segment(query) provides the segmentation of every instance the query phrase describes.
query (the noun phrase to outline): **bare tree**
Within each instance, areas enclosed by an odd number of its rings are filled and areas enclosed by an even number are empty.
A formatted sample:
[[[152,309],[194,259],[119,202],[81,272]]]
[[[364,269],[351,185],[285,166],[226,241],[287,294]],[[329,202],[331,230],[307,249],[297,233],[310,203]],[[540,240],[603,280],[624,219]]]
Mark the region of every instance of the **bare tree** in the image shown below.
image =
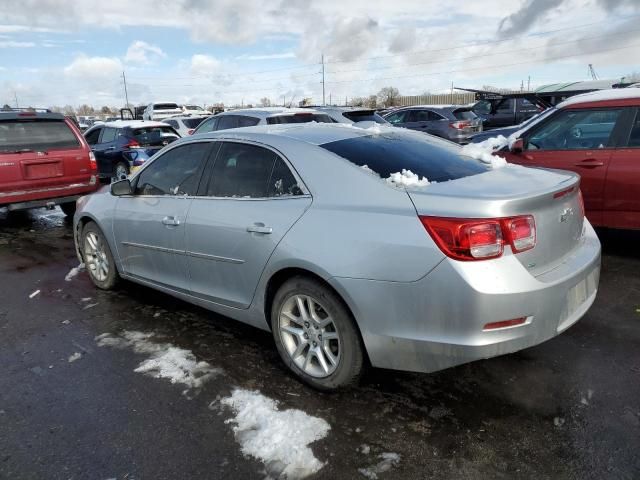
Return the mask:
[[[356,107],[360,107],[364,106],[365,102],[366,99],[363,97],[353,97],[350,102],[349,101],[350,106]]]
[[[62,109],[62,112],[66,115],[75,115],[76,113],[76,112],[73,106],[69,105],[65,105]]]
[[[271,102],[269,98],[265,97],[264,97],[260,99],[259,106],[264,107],[269,107],[271,106]]]
[[[1,110],[4,111],[11,111],[12,107],[8,104],[4,104]]]
[[[393,106],[397,100],[400,94],[398,89],[394,87],[384,87],[378,92],[377,96],[380,103],[386,107]]]
[[[81,105],[77,108],[77,113],[80,115],[91,115],[95,113],[95,112],[94,108],[89,105],[85,104]]]
[[[112,113],[110,108],[107,106],[103,106],[100,110],[101,113],[103,114],[110,115]]]
[[[376,95],[370,95],[366,100],[365,98],[364,106],[374,109],[378,107],[378,96]]]

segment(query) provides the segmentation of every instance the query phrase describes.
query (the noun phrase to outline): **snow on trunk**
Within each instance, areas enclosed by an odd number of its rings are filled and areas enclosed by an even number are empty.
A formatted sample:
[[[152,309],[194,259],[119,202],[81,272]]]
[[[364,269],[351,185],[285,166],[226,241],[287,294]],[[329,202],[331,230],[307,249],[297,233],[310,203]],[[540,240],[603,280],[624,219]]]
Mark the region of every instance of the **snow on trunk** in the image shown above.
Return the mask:
[[[244,454],[258,459],[265,463],[270,478],[302,479],[319,471],[325,464],[316,458],[308,445],[325,437],[330,429],[330,425],[323,419],[311,416],[302,411],[293,409],[278,411],[277,402],[255,391],[235,389],[231,396],[221,400],[221,404],[232,409],[236,416],[226,422],[236,424],[233,428],[236,439],[241,445]]]
[[[471,143],[464,146],[463,145],[462,152],[465,155],[479,160],[490,165],[493,169],[503,167],[507,165],[506,159],[493,155],[494,152],[502,148],[508,144],[509,140],[501,134],[496,137],[493,137],[479,143]]]
[[[425,176],[421,178],[410,170],[402,169],[402,171],[393,173],[385,180],[389,183],[396,186],[407,187],[419,187],[428,186],[430,182]]]
[[[189,350],[180,348],[168,343],[158,343],[150,340],[155,334],[132,331],[125,331],[119,336],[115,336],[109,333],[105,333],[96,337],[97,344],[101,347],[105,346],[120,349],[130,349],[139,354],[148,354],[148,358],[140,363],[133,371],[148,375],[154,378],[162,378],[174,383],[185,385],[187,389],[182,393],[187,393],[189,389],[197,389],[212,378],[222,373],[221,369],[212,367],[208,362],[198,361],[193,353]]]

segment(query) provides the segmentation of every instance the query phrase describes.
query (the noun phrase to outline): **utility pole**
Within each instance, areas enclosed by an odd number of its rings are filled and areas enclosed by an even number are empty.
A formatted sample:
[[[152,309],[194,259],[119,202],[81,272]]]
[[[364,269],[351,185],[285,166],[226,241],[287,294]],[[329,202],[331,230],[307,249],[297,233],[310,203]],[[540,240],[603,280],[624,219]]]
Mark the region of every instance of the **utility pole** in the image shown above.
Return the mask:
[[[597,80],[599,79],[597,74],[592,64],[588,64],[588,69],[591,76],[593,80]]]
[[[322,53],[321,57],[322,69],[322,91],[323,105],[326,105],[325,98],[325,71],[324,60],[324,56]]]
[[[530,75],[528,76],[527,91],[531,91],[530,88],[530,83],[531,77]]]
[[[17,108],[19,108],[18,100],[16,91],[14,91],[14,96],[16,107]]]
[[[330,92],[330,98],[329,105],[332,105],[332,95]]]
[[[129,108],[129,104],[127,88],[125,72],[123,70],[122,75],[124,85],[125,99],[126,101],[125,108]]]

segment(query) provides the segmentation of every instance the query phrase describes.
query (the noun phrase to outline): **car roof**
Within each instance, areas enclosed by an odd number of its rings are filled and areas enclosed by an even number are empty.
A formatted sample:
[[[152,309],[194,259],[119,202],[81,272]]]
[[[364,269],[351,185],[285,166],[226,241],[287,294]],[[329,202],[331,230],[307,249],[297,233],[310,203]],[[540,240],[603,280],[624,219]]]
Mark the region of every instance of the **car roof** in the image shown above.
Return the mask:
[[[393,110],[393,112],[409,109],[423,108],[433,110],[447,110],[449,111],[461,109],[470,109],[469,105],[454,105],[450,104],[446,105],[433,105],[426,104],[422,105],[413,105],[409,106],[399,107]],[[387,113],[392,113],[391,111]]]
[[[165,126],[169,127],[171,126],[163,122],[156,121],[134,120],[116,120],[118,121],[104,122],[98,125],[102,127],[107,126],[107,127],[124,128],[133,128],[154,127]]]
[[[315,109],[303,108],[271,107],[260,107],[258,108],[252,108],[231,110],[219,113],[215,116],[240,115],[252,116],[258,118],[267,118],[273,116],[284,114],[309,113],[309,114],[316,113],[321,113]]]
[[[65,116],[61,113],[49,112],[38,112],[28,111],[12,110],[10,111],[0,111],[0,120],[27,120],[36,118],[37,119],[47,119],[64,120]]]
[[[616,89],[601,90],[577,95],[571,97],[557,105],[557,108],[563,108],[584,103],[613,101],[620,100],[629,100],[638,99],[640,102],[640,89],[632,88],[620,88]]]

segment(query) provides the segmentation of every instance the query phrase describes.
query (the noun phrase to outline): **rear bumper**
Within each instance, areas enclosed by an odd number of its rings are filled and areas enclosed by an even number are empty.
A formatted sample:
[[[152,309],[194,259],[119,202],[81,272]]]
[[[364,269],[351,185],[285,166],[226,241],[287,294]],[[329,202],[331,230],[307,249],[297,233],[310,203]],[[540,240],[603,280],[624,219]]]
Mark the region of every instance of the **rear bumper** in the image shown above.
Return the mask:
[[[50,206],[66,203],[73,202],[82,196],[95,192],[99,186],[96,176],[92,176],[92,178],[87,182],[51,187],[46,187],[28,190],[5,192],[0,192],[0,207],[6,207],[10,210],[17,210]]]
[[[28,209],[36,208],[45,207],[53,208],[54,206],[66,203],[75,203],[77,199],[83,195],[74,195],[76,196],[58,197],[50,199],[37,200],[26,202],[13,203],[8,205],[5,205],[9,211],[23,210]]]
[[[551,272],[534,278],[512,254],[489,262],[458,262],[446,259],[420,281],[409,283],[378,282],[358,279],[333,278],[334,283],[348,301],[358,322],[370,360],[375,367],[424,372],[430,372],[477,360],[515,352],[551,339],[571,326],[585,314],[596,297],[600,268],[600,243],[591,226],[587,222],[586,231],[579,247]],[[488,331],[482,331],[487,323],[527,316],[527,322],[523,325]]]

